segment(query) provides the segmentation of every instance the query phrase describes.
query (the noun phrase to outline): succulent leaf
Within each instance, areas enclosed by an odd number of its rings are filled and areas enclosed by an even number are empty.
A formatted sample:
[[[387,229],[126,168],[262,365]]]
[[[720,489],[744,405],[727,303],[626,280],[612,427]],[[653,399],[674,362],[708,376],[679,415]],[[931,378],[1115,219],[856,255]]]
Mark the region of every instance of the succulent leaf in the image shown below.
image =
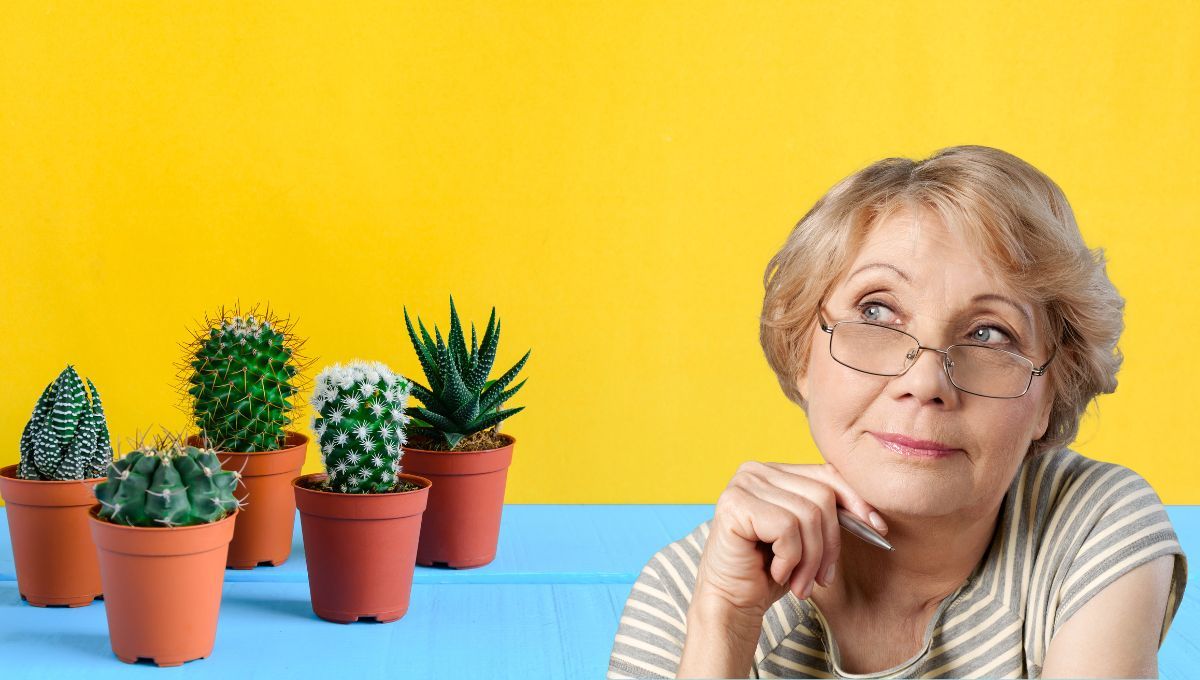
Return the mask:
[[[479,431],[498,423],[516,413],[520,412],[525,407],[517,407],[517,408],[498,411],[489,416],[471,424],[468,429],[475,431]]]
[[[526,380],[522,380],[522,382],[516,385],[513,389],[503,392],[493,392],[482,401],[480,406],[481,410],[485,412],[494,410],[500,405],[504,403],[510,398],[525,384]]]
[[[424,341],[418,340],[414,330],[406,308],[404,312],[406,324],[410,339],[416,349],[419,361],[425,374],[430,381],[431,390],[436,390],[441,387],[436,383],[437,367],[435,352],[428,347],[431,342],[423,325],[421,325],[421,330]]]
[[[452,296],[450,296],[451,320],[451,326],[447,341],[454,360],[456,369],[460,376],[469,375],[470,371],[470,359],[466,348],[461,325],[455,309]]]
[[[528,351],[525,356],[505,374],[491,383],[483,394],[483,398],[486,399],[496,392],[502,391],[504,387],[512,381],[520,370],[524,365],[529,355]]]
[[[473,372],[470,378],[470,382],[476,390],[483,384],[491,370],[494,361],[499,339],[499,331],[496,325],[495,308],[493,307],[489,321],[484,333],[480,350]]]

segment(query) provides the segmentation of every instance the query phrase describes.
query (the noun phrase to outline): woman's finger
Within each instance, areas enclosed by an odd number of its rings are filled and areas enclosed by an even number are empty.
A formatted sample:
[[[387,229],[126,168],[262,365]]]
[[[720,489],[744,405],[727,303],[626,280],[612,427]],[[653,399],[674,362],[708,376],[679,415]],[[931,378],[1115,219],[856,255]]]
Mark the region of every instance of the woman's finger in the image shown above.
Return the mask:
[[[832,491],[819,482],[807,479],[784,480],[783,477],[795,477],[764,466],[743,471],[734,482],[753,496],[782,508],[796,518],[796,529],[794,535],[782,539],[772,546],[775,556],[771,566],[771,578],[782,585],[792,584],[792,588],[798,597],[803,597],[809,583],[816,581],[824,574],[821,570],[829,560],[825,536],[832,532],[837,542],[837,521],[833,505],[834,497]],[[779,485],[781,481],[792,485],[798,493]]]
[[[792,474],[814,478],[825,483],[836,492],[838,505],[842,507],[872,526],[882,534],[886,534],[888,529],[880,514],[855,491],[835,467],[829,464],[819,465],[812,465],[777,463],[766,463],[764,464]]]
[[[831,580],[831,568],[839,560],[842,536],[837,516],[837,495],[835,490],[822,481],[807,476],[789,473],[769,463],[765,465],[770,472],[767,477],[771,483],[792,494],[806,498],[820,508],[820,524],[822,544],[821,560],[816,572],[815,580],[823,586],[828,586]]]

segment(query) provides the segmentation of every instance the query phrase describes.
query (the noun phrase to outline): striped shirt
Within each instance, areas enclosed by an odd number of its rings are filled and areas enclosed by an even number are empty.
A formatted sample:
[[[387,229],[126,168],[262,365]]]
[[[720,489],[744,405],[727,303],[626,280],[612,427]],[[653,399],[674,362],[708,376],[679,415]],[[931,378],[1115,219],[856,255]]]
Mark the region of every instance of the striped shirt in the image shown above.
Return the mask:
[[[992,543],[980,563],[960,588],[941,602],[924,633],[924,645],[913,657],[897,666],[875,673],[853,674],[843,671],[837,646],[820,611],[790,592],[767,610],[749,677],[1038,677],[1052,636],[1084,603],[1123,574],[1162,555],[1176,555],[1167,606],[1159,638],[1160,647],[1181,602],[1186,582],[1186,559],[1163,505],[1153,489],[1138,473],[1119,465],[1090,459],[1066,448],[1024,460],[1005,497]],[[712,519],[655,554],[643,569],[633,587],[621,616],[609,664],[608,678],[675,677],[686,633],[686,616],[695,582],[695,574]]]

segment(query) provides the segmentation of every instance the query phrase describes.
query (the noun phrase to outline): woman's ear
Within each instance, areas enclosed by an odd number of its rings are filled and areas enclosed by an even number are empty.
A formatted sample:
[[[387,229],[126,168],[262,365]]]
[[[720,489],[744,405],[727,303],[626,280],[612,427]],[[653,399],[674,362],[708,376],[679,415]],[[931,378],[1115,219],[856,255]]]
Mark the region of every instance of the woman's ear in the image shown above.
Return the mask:
[[[1039,416],[1038,426],[1033,440],[1040,440],[1046,433],[1048,426],[1055,399],[1054,390],[1048,390],[1043,396],[1044,401]]]

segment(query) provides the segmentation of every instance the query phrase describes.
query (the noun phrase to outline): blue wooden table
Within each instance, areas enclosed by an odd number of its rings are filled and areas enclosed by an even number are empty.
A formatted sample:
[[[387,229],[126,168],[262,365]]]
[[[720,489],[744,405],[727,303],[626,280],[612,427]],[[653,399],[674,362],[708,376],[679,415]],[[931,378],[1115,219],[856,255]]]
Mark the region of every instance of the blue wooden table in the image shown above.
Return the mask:
[[[111,653],[102,601],[78,609],[30,607],[19,599],[6,524],[0,528],[0,678],[95,678],[149,674],[230,678],[357,677],[603,678],[620,614],[634,581],[650,555],[712,516],[712,505],[506,505],[496,561],[484,567],[465,571],[416,567],[410,609],[403,619],[389,624],[362,622],[344,626],[317,619],[311,609],[298,521],[291,559],[281,567],[227,572],[213,656],[170,669],[123,664]],[[1200,590],[1193,575],[1180,610],[1160,653],[1161,678],[1191,678],[1200,666]],[[1172,506],[1167,509],[1188,555],[1200,555],[1200,506]]]

